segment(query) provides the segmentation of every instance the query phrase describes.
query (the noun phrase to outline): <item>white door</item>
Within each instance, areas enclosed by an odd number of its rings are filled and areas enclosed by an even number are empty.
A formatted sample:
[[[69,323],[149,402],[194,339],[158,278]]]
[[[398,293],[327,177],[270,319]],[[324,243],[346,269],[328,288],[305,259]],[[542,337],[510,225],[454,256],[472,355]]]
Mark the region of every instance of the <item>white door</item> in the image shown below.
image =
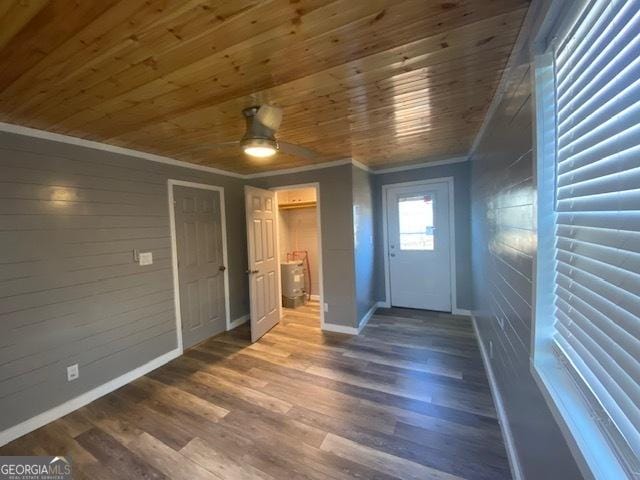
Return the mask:
[[[388,258],[391,302],[393,306],[451,312],[451,294],[450,281],[451,277],[449,199],[449,184],[445,182],[392,187],[387,189],[387,220]]]
[[[275,192],[246,186],[245,193],[248,251],[248,270],[249,280],[251,332],[252,342],[256,341],[280,321],[279,303],[279,269],[276,252]]]

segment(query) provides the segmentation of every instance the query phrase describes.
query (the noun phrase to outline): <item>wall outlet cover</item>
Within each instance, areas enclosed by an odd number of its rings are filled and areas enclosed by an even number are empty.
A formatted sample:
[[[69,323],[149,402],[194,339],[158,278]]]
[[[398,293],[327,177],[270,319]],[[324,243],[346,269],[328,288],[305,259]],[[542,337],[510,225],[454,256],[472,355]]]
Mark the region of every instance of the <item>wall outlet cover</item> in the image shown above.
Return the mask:
[[[72,381],[78,378],[79,376],[79,369],[78,364],[74,364],[67,367],[67,377],[68,381]]]
[[[328,312],[329,311],[329,307],[328,303],[325,302],[324,305],[324,312]]]
[[[153,259],[152,252],[143,252],[139,253],[139,265],[142,266],[149,265],[153,264]]]

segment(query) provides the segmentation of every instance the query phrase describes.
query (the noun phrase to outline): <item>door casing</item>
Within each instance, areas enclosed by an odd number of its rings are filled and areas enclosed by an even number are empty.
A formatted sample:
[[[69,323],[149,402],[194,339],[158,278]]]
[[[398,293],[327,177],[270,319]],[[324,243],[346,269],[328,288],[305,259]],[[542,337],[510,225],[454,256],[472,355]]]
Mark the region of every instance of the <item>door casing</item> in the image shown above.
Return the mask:
[[[467,312],[459,309],[457,305],[456,282],[456,261],[455,222],[454,178],[450,176],[430,179],[398,183],[388,184],[382,186],[381,202],[382,203],[383,243],[384,270],[385,280],[385,299],[384,306],[388,308],[391,306],[391,295],[388,240],[388,226],[387,217],[388,213],[387,200],[388,189],[407,186],[419,186],[437,183],[447,183],[449,192],[449,219],[450,249],[450,268],[451,272],[450,279],[452,314],[467,314]]]
[[[181,317],[178,263],[176,231],[174,203],[174,186],[182,186],[217,191],[220,195],[220,208],[222,236],[222,245],[224,265],[227,267],[224,273],[224,296],[226,315],[226,330],[230,330],[230,308],[229,285],[229,271],[227,249],[227,236],[225,206],[224,188],[222,187],[192,182],[170,179],[168,181],[168,199],[171,242],[172,269],[174,298],[174,306],[176,322],[177,348],[180,354],[183,352],[182,323]]]

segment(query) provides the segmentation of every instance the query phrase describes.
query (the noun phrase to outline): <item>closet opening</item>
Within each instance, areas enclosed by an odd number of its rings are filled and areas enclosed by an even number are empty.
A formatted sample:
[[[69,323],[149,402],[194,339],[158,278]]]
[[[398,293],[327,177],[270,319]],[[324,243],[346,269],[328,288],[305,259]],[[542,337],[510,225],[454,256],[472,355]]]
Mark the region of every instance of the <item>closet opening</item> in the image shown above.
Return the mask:
[[[319,188],[318,184],[308,184],[276,188],[276,197],[278,209],[277,221],[278,251],[278,259],[280,267],[281,309],[281,322],[285,324],[292,323],[298,324],[302,327],[321,328],[323,324],[322,277],[321,224],[320,215]]]

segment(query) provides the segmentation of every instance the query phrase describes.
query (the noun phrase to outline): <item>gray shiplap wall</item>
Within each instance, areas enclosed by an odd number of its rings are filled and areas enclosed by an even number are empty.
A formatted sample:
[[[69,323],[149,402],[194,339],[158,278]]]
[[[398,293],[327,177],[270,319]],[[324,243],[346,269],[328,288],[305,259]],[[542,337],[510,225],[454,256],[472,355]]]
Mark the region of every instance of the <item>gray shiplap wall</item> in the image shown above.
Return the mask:
[[[377,281],[375,265],[377,254],[374,238],[374,176],[370,173],[354,166],[352,170],[353,210],[353,230],[356,306],[356,314],[357,326],[359,326],[362,320],[376,303],[376,287]]]
[[[534,162],[533,155],[531,62],[528,51],[528,41],[518,53],[508,76],[505,93],[489,121],[476,151],[472,157],[471,180],[472,220],[472,263],[475,315],[480,336],[487,350],[493,345],[493,357],[490,361],[506,412],[523,473],[526,479],[556,479],[569,480],[582,478],[568,447],[547,406],[530,372],[530,356],[532,325],[532,279],[533,263],[536,252],[536,235],[534,210],[536,190],[533,178]]]
[[[376,235],[376,256],[375,260],[376,296],[378,300],[385,300],[385,281],[383,252],[382,187],[386,185],[414,181],[449,177],[453,177],[454,187],[454,201],[456,272],[455,271],[457,307],[461,309],[470,309],[472,302],[471,267],[470,258],[470,165],[467,161],[451,164],[439,165],[395,172],[382,173],[374,175],[374,208]]]
[[[5,429],[107,382],[177,347],[173,299],[167,190],[167,179],[174,178],[225,187],[231,307],[231,319],[247,314],[246,248],[243,189],[243,180],[83,147],[7,133],[0,133],[0,413],[0,430]],[[133,262],[133,248],[154,253],[154,265],[142,267]],[[80,379],[70,383],[66,382],[66,366],[79,363]]]

